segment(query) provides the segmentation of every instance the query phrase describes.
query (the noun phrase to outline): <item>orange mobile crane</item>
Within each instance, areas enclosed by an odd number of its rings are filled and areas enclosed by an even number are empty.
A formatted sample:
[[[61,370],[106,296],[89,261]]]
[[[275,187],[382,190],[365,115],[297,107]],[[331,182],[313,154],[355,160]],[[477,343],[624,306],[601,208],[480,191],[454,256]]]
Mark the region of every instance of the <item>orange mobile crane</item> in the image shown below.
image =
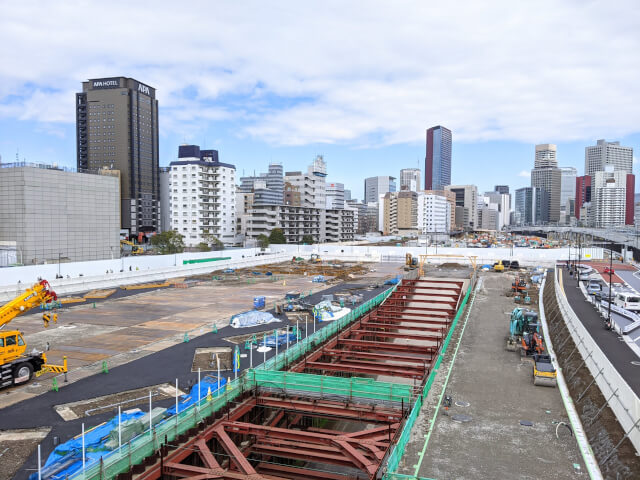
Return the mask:
[[[34,372],[38,375],[48,372],[63,373],[67,371],[67,365],[66,356],[62,366],[48,364],[45,352],[35,352],[25,355],[27,345],[20,331],[12,330],[4,330],[4,327],[16,317],[38,306],[43,306],[56,300],[57,296],[46,280],[41,280],[23,293],[0,308],[0,388],[27,382],[31,379]],[[57,314],[44,311],[43,316],[44,326],[48,328],[49,320],[57,321]]]

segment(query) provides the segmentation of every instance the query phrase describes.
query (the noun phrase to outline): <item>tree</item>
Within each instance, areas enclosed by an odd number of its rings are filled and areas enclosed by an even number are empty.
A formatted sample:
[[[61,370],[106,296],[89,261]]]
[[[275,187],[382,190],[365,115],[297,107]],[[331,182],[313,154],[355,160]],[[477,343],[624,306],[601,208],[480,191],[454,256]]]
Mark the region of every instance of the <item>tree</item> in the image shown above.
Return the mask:
[[[269,245],[269,237],[263,234],[259,234],[261,235],[258,235],[257,240],[258,246],[261,248],[267,248]]]
[[[215,235],[210,233],[207,233],[202,235],[204,241],[210,248],[211,246],[211,250],[224,250],[224,243],[218,239]]]
[[[182,253],[185,247],[183,235],[173,230],[169,230],[155,235],[151,237],[151,244],[158,250],[160,254],[169,254]]]
[[[200,242],[197,247],[199,251],[204,252],[210,251],[211,249],[207,243],[205,242]]]
[[[302,243],[306,244],[310,244],[309,245],[314,243],[314,239],[312,235],[306,234],[302,236]]]
[[[285,244],[286,240],[284,234],[282,230],[278,228],[274,228],[271,232],[269,236],[269,242],[272,244]]]

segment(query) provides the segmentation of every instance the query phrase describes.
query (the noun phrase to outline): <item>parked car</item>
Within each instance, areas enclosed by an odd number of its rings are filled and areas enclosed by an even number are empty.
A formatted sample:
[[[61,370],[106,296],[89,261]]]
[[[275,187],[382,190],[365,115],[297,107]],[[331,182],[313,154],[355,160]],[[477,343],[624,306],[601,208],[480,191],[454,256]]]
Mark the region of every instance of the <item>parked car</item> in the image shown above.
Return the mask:
[[[630,311],[640,311],[640,296],[634,293],[625,292],[621,292],[615,294],[614,304],[620,307]]]
[[[510,269],[515,270],[519,269],[519,262],[516,260],[512,260],[510,264]]]
[[[601,292],[603,287],[601,281],[592,279],[588,281],[587,290],[587,291],[590,295],[594,295],[597,293]]]

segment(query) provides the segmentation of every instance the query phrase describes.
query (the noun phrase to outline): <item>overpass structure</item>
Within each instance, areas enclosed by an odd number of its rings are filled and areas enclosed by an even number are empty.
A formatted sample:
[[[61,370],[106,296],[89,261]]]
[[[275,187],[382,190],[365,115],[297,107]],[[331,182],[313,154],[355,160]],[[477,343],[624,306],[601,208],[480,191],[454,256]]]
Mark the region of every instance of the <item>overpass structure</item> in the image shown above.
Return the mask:
[[[634,257],[640,249],[640,231],[634,228],[627,227],[623,227],[615,229],[607,229],[591,228],[571,226],[559,226],[547,225],[543,226],[529,225],[527,226],[512,226],[508,228],[510,232],[527,234],[527,233],[546,236],[550,233],[556,233],[565,235],[574,238],[581,236],[586,239],[591,239],[592,243],[612,242],[616,245],[620,246],[624,245],[628,249],[633,249],[634,253]]]

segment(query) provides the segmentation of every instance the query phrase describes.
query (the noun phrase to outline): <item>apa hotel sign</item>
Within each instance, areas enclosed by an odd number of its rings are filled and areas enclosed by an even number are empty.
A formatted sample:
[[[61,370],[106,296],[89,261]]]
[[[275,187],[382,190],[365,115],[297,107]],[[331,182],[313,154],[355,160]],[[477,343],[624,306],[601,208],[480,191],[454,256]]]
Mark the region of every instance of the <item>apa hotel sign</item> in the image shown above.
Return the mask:
[[[120,83],[118,78],[106,78],[104,79],[98,79],[92,81],[92,89],[109,88],[120,88]]]

